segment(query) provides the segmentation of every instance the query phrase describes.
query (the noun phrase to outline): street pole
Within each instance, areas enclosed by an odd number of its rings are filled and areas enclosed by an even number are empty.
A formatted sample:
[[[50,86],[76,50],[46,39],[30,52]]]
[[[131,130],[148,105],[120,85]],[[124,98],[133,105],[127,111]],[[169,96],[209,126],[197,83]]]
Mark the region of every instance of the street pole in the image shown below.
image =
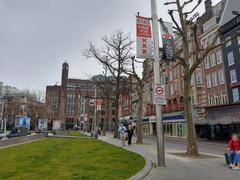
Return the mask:
[[[3,123],[4,125],[4,133],[6,133],[6,127],[5,129],[6,125],[5,127],[6,122],[6,120],[4,124],[3,122],[4,121],[3,118],[4,102],[4,98],[1,99],[2,101],[1,105],[2,103],[1,108],[1,129],[3,129],[2,125],[3,127]]]
[[[152,22],[153,39],[154,55],[154,84],[161,84],[161,80],[160,76],[161,74],[160,61],[159,44],[159,40],[158,21],[157,8],[157,4],[156,0],[151,0],[151,4]],[[156,121],[157,129],[156,127],[157,135],[157,150],[158,166],[165,167],[165,161],[164,142],[164,136],[162,118],[162,106],[158,104],[156,104]]]

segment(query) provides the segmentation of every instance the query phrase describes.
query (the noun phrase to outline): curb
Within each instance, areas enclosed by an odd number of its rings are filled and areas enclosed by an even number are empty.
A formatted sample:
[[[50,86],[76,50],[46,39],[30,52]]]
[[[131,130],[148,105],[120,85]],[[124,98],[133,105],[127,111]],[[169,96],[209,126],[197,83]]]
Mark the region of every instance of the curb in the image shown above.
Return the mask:
[[[26,144],[37,141],[44,139],[45,139],[43,136],[42,138],[31,140],[25,142],[13,144],[5,146],[0,147],[0,149],[3,149],[12,147],[24,144]]]
[[[72,136],[58,135],[47,135],[48,138],[54,137],[55,138],[70,138],[83,139],[94,139],[92,137],[78,136]]]
[[[130,180],[141,180],[145,178],[151,171],[153,166],[153,162],[151,160],[147,159],[146,158],[143,154],[137,152],[126,148],[123,148],[124,149],[130,152],[132,152],[139,155],[145,159],[145,165],[138,173],[133,176],[127,179]],[[117,147],[122,148],[121,146],[119,144],[119,146],[106,141],[101,139],[97,139],[99,140],[106,143],[110,144]]]
[[[139,172],[135,175],[129,178],[128,180],[141,180],[143,179],[151,172],[152,168],[152,161],[149,160],[144,157],[144,158],[146,161],[144,168]],[[137,153],[138,154],[142,156],[141,154]]]
[[[215,154],[211,153],[199,152],[199,154],[210,156],[217,158],[224,158],[224,156],[222,155]],[[170,153],[184,153],[187,151],[167,151],[166,154],[168,154],[173,155]]]

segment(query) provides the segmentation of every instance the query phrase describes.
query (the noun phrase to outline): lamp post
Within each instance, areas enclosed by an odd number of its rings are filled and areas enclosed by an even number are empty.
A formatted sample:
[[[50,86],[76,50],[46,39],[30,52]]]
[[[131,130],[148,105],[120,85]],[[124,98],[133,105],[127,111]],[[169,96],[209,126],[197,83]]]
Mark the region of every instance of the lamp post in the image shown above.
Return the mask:
[[[151,4],[152,22],[153,39],[154,55],[154,85],[161,84],[161,80],[160,73],[161,72],[160,65],[160,61],[159,44],[159,40],[158,21],[157,8],[157,4],[156,0],[151,0]],[[156,104],[156,121],[157,129],[156,127],[157,135],[157,152],[158,166],[165,167],[165,161],[164,142],[164,136],[162,118],[162,106],[158,104]]]

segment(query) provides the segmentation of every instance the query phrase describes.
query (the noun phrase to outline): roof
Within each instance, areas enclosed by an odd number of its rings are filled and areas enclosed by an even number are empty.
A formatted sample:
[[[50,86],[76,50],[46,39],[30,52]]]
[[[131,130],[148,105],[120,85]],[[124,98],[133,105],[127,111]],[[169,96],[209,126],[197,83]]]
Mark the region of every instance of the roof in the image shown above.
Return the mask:
[[[206,11],[199,17],[197,21],[198,21],[198,23],[202,25],[203,24],[209,20],[213,17],[217,16],[221,16],[222,10],[223,12],[223,8],[225,4],[225,2],[228,0],[221,0],[218,4],[214,5],[210,11]]]
[[[240,1],[238,0],[227,0],[225,8],[224,8],[222,16],[219,24],[221,25],[219,26],[222,26],[228,22],[235,17],[237,16],[235,15],[234,14],[233,16],[232,11],[239,11],[240,13]]]

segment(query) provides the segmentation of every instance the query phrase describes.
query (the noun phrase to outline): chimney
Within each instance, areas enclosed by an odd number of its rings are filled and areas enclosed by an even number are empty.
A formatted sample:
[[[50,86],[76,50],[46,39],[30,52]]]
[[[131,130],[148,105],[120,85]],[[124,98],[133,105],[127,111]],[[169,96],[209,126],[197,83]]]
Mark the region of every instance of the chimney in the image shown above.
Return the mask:
[[[210,12],[212,9],[212,0],[205,0],[205,12]]]

